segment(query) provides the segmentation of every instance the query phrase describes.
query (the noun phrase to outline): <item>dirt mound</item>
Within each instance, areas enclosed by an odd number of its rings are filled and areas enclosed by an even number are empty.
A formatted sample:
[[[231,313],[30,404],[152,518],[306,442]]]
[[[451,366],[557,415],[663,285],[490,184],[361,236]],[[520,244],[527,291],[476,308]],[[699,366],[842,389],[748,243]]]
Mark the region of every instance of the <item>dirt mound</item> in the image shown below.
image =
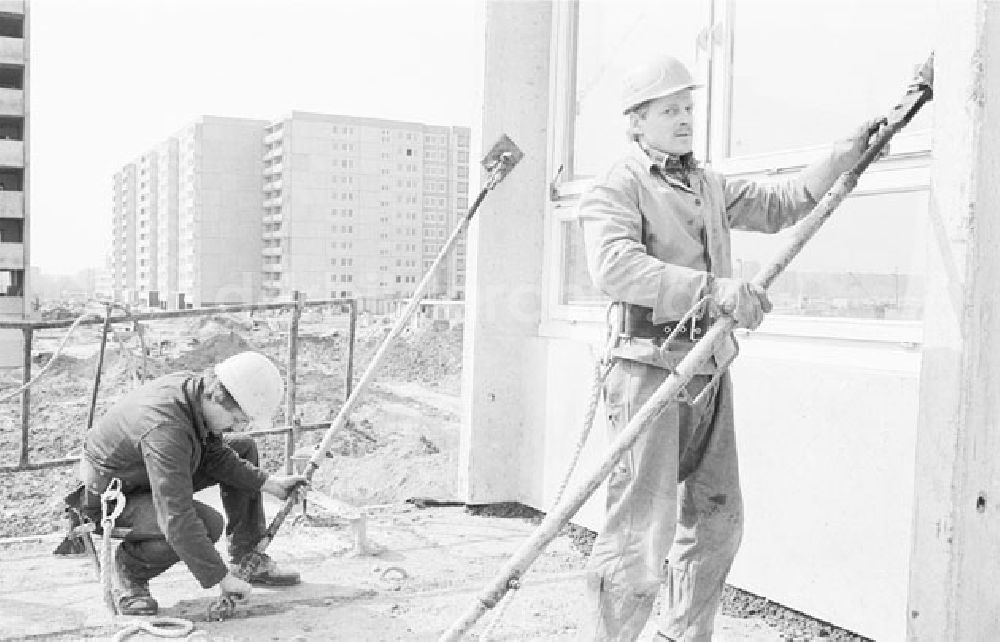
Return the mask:
[[[203,340],[197,341],[193,347],[175,358],[165,360],[168,371],[175,371],[184,370],[198,372],[202,371],[235,354],[251,349],[246,340],[235,332],[229,332],[212,335]]]
[[[426,328],[402,332],[390,348],[380,369],[379,377],[392,380],[414,381],[424,383],[438,383],[455,374],[460,372],[462,363],[462,332],[456,329],[440,330]],[[363,339],[359,338],[357,348],[360,354],[362,367],[366,367],[383,341],[388,329],[383,333],[371,334]]]
[[[253,327],[253,321],[235,315],[213,315],[194,318],[187,328],[187,335],[202,338],[228,332],[249,332]]]

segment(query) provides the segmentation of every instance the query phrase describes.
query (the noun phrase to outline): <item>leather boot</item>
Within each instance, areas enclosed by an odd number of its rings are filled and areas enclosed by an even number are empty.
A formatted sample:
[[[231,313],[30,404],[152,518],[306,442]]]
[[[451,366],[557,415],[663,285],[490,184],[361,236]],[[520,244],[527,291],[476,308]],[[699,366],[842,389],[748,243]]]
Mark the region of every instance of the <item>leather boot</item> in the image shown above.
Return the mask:
[[[257,569],[247,580],[250,584],[277,586],[288,586],[300,583],[301,579],[299,572],[286,569],[281,569],[271,557],[265,554],[249,553],[233,563],[232,570],[235,575],[244,559],[250,555],[258,555],[262,558]]]

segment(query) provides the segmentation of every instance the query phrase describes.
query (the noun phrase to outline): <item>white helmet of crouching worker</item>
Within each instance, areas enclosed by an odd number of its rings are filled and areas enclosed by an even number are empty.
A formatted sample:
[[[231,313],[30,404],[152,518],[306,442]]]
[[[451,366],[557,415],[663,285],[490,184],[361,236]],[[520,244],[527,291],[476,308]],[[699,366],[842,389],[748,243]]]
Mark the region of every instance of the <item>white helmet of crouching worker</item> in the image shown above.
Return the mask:
[[[281,403],[284,393],[284,382],[278,369],[267,357],[257,352],[247,351],[232,356],[217,364],[214,369],[216,376],[243,411],[254,423],[270,421]]]
[[[652,100],[670,95],[686,89],[700,88],[704,85],[696,81],[686,66],[677,59],[666,55],[661,55],[650,59],[629,71],[624,78],[622,93],[622,113],[627,114],[640,105]]]

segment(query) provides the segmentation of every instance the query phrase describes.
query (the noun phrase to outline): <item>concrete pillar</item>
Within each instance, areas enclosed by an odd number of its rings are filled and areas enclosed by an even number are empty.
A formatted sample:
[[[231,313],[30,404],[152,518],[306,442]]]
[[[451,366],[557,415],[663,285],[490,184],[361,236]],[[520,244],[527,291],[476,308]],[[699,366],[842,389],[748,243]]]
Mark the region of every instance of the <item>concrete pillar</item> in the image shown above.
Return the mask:
[[[524,400],[534,394],[524,382],[530,380],[531,345],[536,344],[541,304],[544,221],[547,193],[546,162],[550,43],[553,4],[547,1],[488,0],[486,12],[485,76],[483,94],[483,146],[488,149],[502,133],[507,133],[524,152],[526,156],[500,186],[488,196],[469,229],[469,262],[463,373],[463,410],[460,465],[460,482],[465,502],[486,503],[518,500],[524,453],[520,452],[522,431],[528,430]]]
[[[1000,640],[1000,343],[1000,153],[1000,0],[950,0],[940,3],[936,46],[934,152],[931,180],[931,224],[917,444],[913,545],[911,555],[907,639],[931,642]]]

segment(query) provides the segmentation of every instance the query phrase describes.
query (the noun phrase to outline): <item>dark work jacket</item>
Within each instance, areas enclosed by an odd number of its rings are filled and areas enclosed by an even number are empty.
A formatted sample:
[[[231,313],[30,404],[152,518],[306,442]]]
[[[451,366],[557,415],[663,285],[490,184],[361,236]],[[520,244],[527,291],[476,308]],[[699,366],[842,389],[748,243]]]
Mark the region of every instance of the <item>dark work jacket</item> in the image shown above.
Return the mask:
[[[237,455],[220,437],[209,430],[203,417],[202,406],[204,378],[188,371],[162,376],[129,393],[114,405],[87,434],[81,468],[83,480],[92,492],[102,493],[113,476],[121,479],[124,493],[151,492],[156,514],[156,520],[167,541],[203,587],[213,586],[224,578],[228,569],[212,542],[202,521],[197,517],[193,503],[193,478],[197,470],[223,483],[247,490],[259,490],[267,478],[266,473]]]

